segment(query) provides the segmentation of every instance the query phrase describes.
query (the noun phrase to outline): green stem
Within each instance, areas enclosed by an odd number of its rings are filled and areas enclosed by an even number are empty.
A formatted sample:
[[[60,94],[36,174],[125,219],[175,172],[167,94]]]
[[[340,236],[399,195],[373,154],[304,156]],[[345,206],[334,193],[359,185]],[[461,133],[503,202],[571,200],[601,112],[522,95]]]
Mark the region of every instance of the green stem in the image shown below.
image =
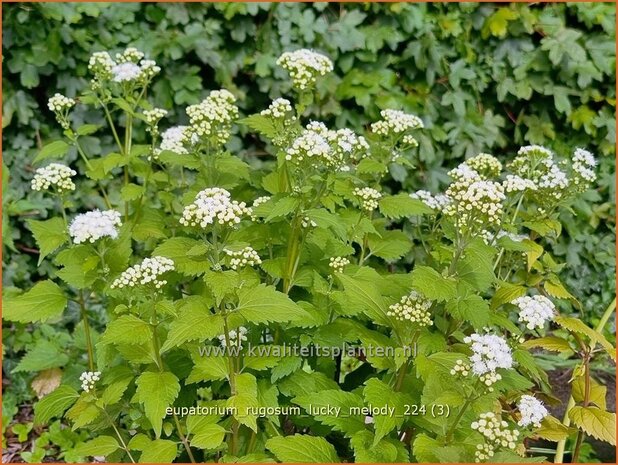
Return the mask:
[[[614,298],[605,311],[595,328],[596,332],[602,332],[611,315],[615,312],[616,306],[616,298]],[[572,393],[568,401],[563,419],[562,424],[568,428],[571,424],[571,420],[569,416],[570,411],[576,404],[575,400]],[[563,463],[564,455],[566,444],[566,439],[559,441],[557,445],[554,463]]]
[[[77,139],[75,138],[74,143],[79,155],[80,155],[86,165],[88,169],[92,170],[92,166]],[[103,186],[97,181],[98,188],[102,195],[104,199],[106,205],[108,209],[111,209],[111,203]]]
[[[196,463],[196,461],[194,457],[189,444],[187,440],[185,435],[183,434],[182,429],[180,423],[176,414],[174,412],[173,416],[175,423],[179,436],[190,459],[191,463]]]
[[[132,456],[131,453],[123,439],[113,420],[106,410],[104,408],[100,408],[106,416],[111,425],[115,432],[120,442],[123,449],[127,454],[132,463],[136,463],[136,462]]]
[[[109,110],[105,104],[103,102],[99,101],[101,104],[104,110],[106,117],[107,120],[112,132],[117,145],[122,155],[124,151],[124,150],[123,146],[121,142],[114,124],[110,114]]]
[[[126,115],[126,123],[125,138],[124,153],[125,157],[129,157],[131,152],[132,134],[132,126],[133,122],[132,115],[127,112]],[[129,179],[128,160],[124,167],[124,186],[127,186],[129,183]],[[129,205],[128,201],[125,201],[124,204],[125,220],[128,220],[129,212]]]
[[[472,402],[473,398],[469,397],[465,402],[450,428],[447,433],[445,439],[447,443],[450,443],[455,430],[459,423],[465,412]]]
[[[521,207],[524,198],[524,194],[522,193],[521,197],[520,197],[518,202],[513,216],[510,223],[513,224],[517,217]],[[504,255],[505,249],[501,248],[493,267],[494,272],[495,272],[503,255]]]
[[[83,291],[80,290],[79,294],[79,298],[80,312],[84,326],[84,330],[87,348],[88,357],[89,363],[89,367],[90,371],[94,371],[94,354],[89,323],[87,313]]]
[[[231,396],[235,396],[237,392],[236,383],[236,369],[235,356],[228,350],[229,358],[228,364],[229,368],[229,377]],[[231,455],[236,456],[238,449],[238,438],[239,424],[237,419],[233,416],[231,431],[229,441]],[[227,318],[227,314],[224,313],[224,335],[226,342],[226,346],[229,350],[231,348]]]

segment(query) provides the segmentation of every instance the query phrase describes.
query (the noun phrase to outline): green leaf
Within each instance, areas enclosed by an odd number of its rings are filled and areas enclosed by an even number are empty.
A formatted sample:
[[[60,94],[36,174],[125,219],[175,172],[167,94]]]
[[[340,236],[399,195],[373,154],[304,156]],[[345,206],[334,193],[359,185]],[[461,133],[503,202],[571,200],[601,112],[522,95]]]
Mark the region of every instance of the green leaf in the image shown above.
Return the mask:
[[[79,136],[85,136],[90,135],[94,133],[100,129],[100,125],[90,124],[86,124],[81,126],[76,131]]]
[[[181,307],[179,316],[171,323],[169,332],[165,341],[161,349],[161,353],[189,341],[198,340],[203,341],[217,336],[223,332],[223,320],[222,315],[212,314],[210,310],[211,306],[204,299],[198,298],[188,299]]]
[[[144,405],[146,417],[150,420],[157,438],[161,436],[162,420],[166,415],[166,410],[175,400],[180,390],[180,385],[176,376],[169,372],[143,372],[136,380],[137,389],[136,392],[136,399]]]
[[[279,436],[267,440],[265,445],[276,457],[280,462],[301,463],[339,463],[340,461],[334,447],[325,438],[297,434],[296,435],[287,437]]]
[[[572,349],[570,345],[567,340],[556,336],[548,336],[544,337],[527,340],[521,345],[528,349],[538,347],[540,347],[546,350],[558,352],[572,352]]]
[[[173,237],[161,243],[152,253],[153,256],[161,256],[169,258],[173,260],[177,271],[188,276],[195,276],[203,274],[211,268],[208,260],[198,260],[189,256],[188,253],[192,248],[203,243],[200,241],[186,237]]]
[[[611,357],[614,360],[616,360],[616,350],[612,344],[599,332],[589,327],[583,322],[577,318],[557,316],[554,321],[564,328],[570,331],[585,335],[589,338],[592,344],[600,344]]]
[[[143,195],[144,191],[144,186],[138,185],[133,183],[129,183],[121,188],[120,192],[122,200],[127,201],[131,201],[135,200],[139,198]]]
[[[268,212],[268,214],[265,219],[265,222],[268,222],[273,219],[280,217],[285,216],[294,211],[299,207],[300,203],[300,198],[291,196],[286,196],[275,200],[275,198],[263,204],[263,208],[270,206],[272,201],[272,207]]]
[[[32,163],[37,163],[43,160],[51,158],[61,158],[65,156],[70,146],[66,142],[61,140],[57,140],[46,144],[40,151]]]
[[[218,306],[225,297],[233,293],[234,290],[238,288],[240,279],[239,275],[235,270],[217,271],[212,271],[208,270],[204,277],[206,283],[215,298],[215,304]]]
[[[464,297],[458,297],[448,302],[446,308],[452,315],[461,320],[470,322],[475,330],[479,330],[488,325],[490,318],[490,312],[489,303],[481,297],[477,295],[471,295]]]
[[[413,287],[422,293],[427,298],[432,300],[445,301],[457,297],[457,289],[456,282],[453,278],[445,277],[432,268],[427,266],[417,266],[412,272],[412,279]]]
[[[607,442],[612,445],[616,445],[616,414],[604,411],[596,407],[589,407],[573,406],[568,414],[570,418],[576,426],[580,428],[586,433],[600,440]]]
[[[592,378],[590,379],[589,401],[593,403],[601,409],[606,411],[606,404],[607,388]],[[576,402],[583,402],[585,398],[585,393],[586,385],[584,376],[577,376],[572,383],[572,395]]]
[[[527,290],[524,286],[518,285],[513,284],[505,282],[501,282],[494,295],[491,300],[491,308],[494,309],[498,308],[502,304],[511,302],[517,298],[525,295]]]
[[[186,383],[188,384],[205,381],[223,380],[227,378],[229,368],[228,361],[228,357],[218,354],[213,350],[212,355],[205,354],[200,354],[197,350],[193,355],[193,359],[194,365],[193,369],[187,378]],[[219,349],[219,347],[211,346],[214,349]]]
[[[66,418],[70,419],[73,423],[72,431],[74,431],[95,421],[101,414],[100,409],[91,401],[93,400],[91,395],[83,392],[82,394],[75,404],[66,413]]]
[[[74,450],[75,454],[79,456],[107,456],[114,452],[120,447],[116,439],[110,436],[99,436],[91,440],[83,443],[78,443]]]
[[[409,194],[403,193],[391,196],[386,196],[380,199],[379,204],[379,208],[381,213],[388,218],[395,219],[409,216],[426,214],[430,214],[434,213],[432,209],[426,205],[421,200],[411,198]]]
[[[78,392],[68,385],[61,385],[53,391],[45,396],[34,405],[35,423],[38,425],[43,425],[48,424],[51,419],[55,417],[61,417],[67,409],[75,403],[79,397]]]
[[[69,360],[68,355],[52,342],[43,339],[36,342],[33,348],[29,350],[12,372],[29,371],[42,371],[47,369],[65,366]]]
[[[494,248],[487,245],[481,239],[475,239],[464,250],[462,255],[456,266],[458,278],[468,283],[475,289],[479,291],[483,291],[487,290],[495,279],[493,268],[493,258],[496,251]]]
[[[131,314],[119,316],[119,318],[109,323],[101,339],[101,344],[140,344],[152,340],[152,330],[150,325],[136,316]]]
[[[276,291],[274,287],[263,284],[253,288],[244,288],[238,291],[239,302],[236,311],[241,315],[249,322],[259,324],[259,323],[278,322],[280,323],[298,321],[307,317],[307,313],[299,306],[283,293]]]
[[[39,256],[38,265],[40,265],[43,259],[48,255],[67,242],[69,239],[66,226],[62,218],[53,218],[48,220],[42,221],[31,220],[27,221],[28,227],[32,232],[37,244],[39,248]]]
[[[337,277],[343,285],[345,290],[345,296],[350,307],[358,307],[375,322],[384,326],[391,326],[391,320],[387,315],[388,307],[385,300],[381,295],[375,283],[355,277],[351,277],[344,274],[338,273]]]
[[[271,119],[265,116],[259,114],[255,114],[248,117],[241,119],[237,121],[238,124],[242,124],[247,126],[251,129],[258,132],[263,135],[270,139],[274,139],[277,135],[277,131]]]
[[[385,415],[380,414],[374,417],[375,437],[373,442],[373,446],[377,446],[378,442],[395,428],[400,428],[404,421],[405,417],[406,402],[405,397],[402,393],[396,392],[388,385],[377,378],[372,378],[365,382],[365,387],[363,391],[365,403],[378,408],[386,407],[393,410]]]
[[[217,424],[203,424],[193,432],[193,436],[191,440],[191,446],[203,449],[216,449],[222,444],[226,431],[223,427]]]
[[[300,396],[293,399],[294,403],[299,405],[318,421],[326,425],[331,426],[334,430],[343,432],[348,437],[361,430],[365,429],[364,418],[365,416],[353,410],[362,407],[363,402],[361,397],[354,393],[343,391],[339,389],[320,391]],[[323,409],[324,414],[311,413],[310,408],[315,409]]]
[[[50,280],[37,282],[29,291],[17,296],[6,296],[3,300],[3,319],[10,321],[16,321],[26,323],[41,321],[60,316],[66,307],[68,300],[59,286]]]
[[[404,232],[400,231],[386,231],[381,234],[381,237],[370,236],[368,242],[371,254],[386,260],[393,261],[399,259],[410,251],[412,247],[412,243]]]
[[[157,439],[150,442],[146,448],[144,448],[139,460],[140,463],[172,463],[177,456],[178,448],[175,442],[169,440]]]
[[[541,423],[541,427],[534,430],[534,434],[546,440],[556,442],[561,441],[567,439],[569,435],[569,428],[562,424],[559,420],[552,416],[546,416]]]
[[[247,426],[257,433],[257,418],[255,414],[250,412],[254,411],[259,405],[257,395],[257,385],[256,378],[251,374],[247,373],[243,373],[235,376],[236,394],[230,397],[226,403],[226,407],[235,409],[234,417],[242,424]]]

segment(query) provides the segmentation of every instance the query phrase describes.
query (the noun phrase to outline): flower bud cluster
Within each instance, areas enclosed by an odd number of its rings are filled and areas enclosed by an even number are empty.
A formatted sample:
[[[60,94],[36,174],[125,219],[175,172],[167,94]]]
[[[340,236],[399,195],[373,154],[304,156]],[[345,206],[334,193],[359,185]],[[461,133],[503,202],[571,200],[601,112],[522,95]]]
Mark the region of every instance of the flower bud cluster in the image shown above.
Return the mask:
[[[76,216],[69,226],[69,233],[73,240],[77,244],[87,242],[93,243],[99,239],[106,237],[114,239],[118,237],[118,228],[122,225],[121,220],[121,216],[119,212],[113,210],[101,211],[97,209],[80,215]]]
[[[55,93],[48,101],[48,108],[55,113],[56,119],[63,129],[67,129],[71,126],[68,118],[70,109],[77,103],[74,99],[67,97],[59,93]]]
[[[513,360],[511,350],[504,338],[493,334],[481,334],[475,333],[464,338],[464,342],[470,345],[473,353],[470,357],[470,361],[472,364],[472,372],[478,376],[494,372],[499,368],[510,369],[513,365]]]
[[[111,289],[121,289],[127,287],[134,287],[141,285],[153,284],[156,289],[159,289],[168,282],[158,278],[166,272],[175,270],[173,261],[167,257],[155,256],[150,258],[146,258],[139,264],[133,266],[124,271],[111,285]]]
[[[284,120],[293,121],[297,118],[292,114],[293,108],[290,101],[284,98],[278,98],[273,100],[267,109],[261,111],[260,114],[263,116],[269,117],[275,120]]]
[[[402,297],[399,303],[397,303],[390,305],[386,315],[395,317],[396,320],[402,321],[406,320],[416,324],[421,327],[430,326],[432,323],[431,314],[428,310],[431,308],[432,302],[424,297],[416,291],[411,291],[409,294]]]
[[[512,301],[511,303],[519,308],[519,321],[526,323],[526,327],[531,330],[538,328],[543,328],[546,322],[552,320],[555,315],[555,304],[545,296],[539,295],[533,296],[522,296]]]
[[[310,217],[304,216],[301,222],[302,227],[305,228],[312,228],[317,227],[317,223],[309,218]]]
[[[502,170],[502,163],[495,157],[489,154],[481,153],[473,157],[468,159],[463,163],[476,172],[484,179],[494,178],[499,176]]]
[[[261,259],[258,254],[253,248],[248,246],[238,251],[234,251],[226,249],[224,250],[226,254],[230,257],[230,268],[236,270],[240,267],[253,266],[258,265],[262,263]]]
[[[350,264],[350,260],[346,258],[342,257],[331,257],[329,261],[329,265],[332,270],[333,270],[333,273],[343,273],[344,269],[346,265]]]
[[[326,56],[309,49],[300,49],[293,52],[284,52],[278,59],[276,63],[287,71],[288,71],[294,87],[300,90],[305,90],[313,86],[319,77],[325,75],[333,70],[333,62]]]
[[[232,93],[224,89],[211,91],[208,97],[198,104],[187,107],[186,112],[189,117],[190,123],[190,131],[200,139],[210,139],[219,144],[225,144],[230,137],[232,124],[235,119],[238,118],[238,109],[235,103],[236,99]]]
[[[402,139],[403,146],[404,145],[406,145],[412,148],[415,148],[419,146],[419,144],[416,138],[415,138],[411,135],[405,135]]]
[[[379,206],[378,201],[383,195],[375,189],[368,187],[354,189],[353,194],[360,198],[361,204],[361,208],[367,211],[371,211],[375,210]]]
[[[424,128],[424,125],[422,121],[418,116],[404,113],[403,111],[390,109],[387,109],[380,112],[382,120],[375,122],[371,124],[371,130],[375,133],[382,136],[399,135],[411,130],[422,128]],[[403,143],[409,143],[410,139],[408,142]]]
[[[144,60],[144,53],[133,47],[129,47],[122,52],[116,54],[114,61],[108,52],[95,52],[90,56],[88,68],[94,76],[92,83],[93,89],[99,89],[108,81],[119,83],[136,83],[144,85],[153,77],[162,70],[153,60]]]
[[[148,110],[144,111],[144,117],[148,127],[146,130],[156,136],[159,133],[158,128],[158,124],[161,119],[166,116],[168,112],[166,110],[158,108],[153,108],[152,110]]]
[[[247,341],[247,337],[246,335],[248,331],[246,327],[241,326],[236,330],[229,330],[227,339],[225,334],[219,335],[218,338],[222,347],[227,347],[228,339],[230,347],[242,347],[243,342]]]
[[[506,193],[518,192],[522,192],[528,190],[532,191],[537,190],[537,186],[534,181],[529,179],[523,178],[517,175],[512,175],[508,174],[502,184],[502,185]]]
[[[502,377],[499,373],[491,372],[490,372],[483,375],[479,376],[479,380],[487,387],[489,392],[493,392],[495,388],[491,387],[491,386],[502,379]]]
[[[541,425],[541,421],[550,414],[542,402],[534,397],[529,395],[523,395],[520,400],[518,407],[521,417],[518,423],[519,426],[526,427],[532,425],[538,429]]]
[[[573,183],[580,192],[588,188],[588,186],[596,180],[596,175],[594,168],[596,165],[596,161],[591,152],[581,148],[577,148],[574,153],[572,159]]]
[[[231,201],[231,195],[227,190],[215,187],[216,188],[208,188],[198,193],[193,203],[185,207],[180,223],[185,226],[197,226],[204,228],[211,224],[216,224],[232,226],[239,223],[244,215],[250,215],[250,210],[244,202]]]
[[[96,382],[100,380],[101,373],[97,371],[96,372],[86,371],[81,374],[79,379],[82,383],[81,387],[84,392],[89,392],[95,388]]]
[[[72,180],[72,176],[76,176],[77,172],[64,164],[56,163],[52,163],[47,166],[37,169],[31,183],[32,190],[36,191],[47,190],[53,187],[58,193],[62,193],[75,190],[75,185]]]
[[[415,192],[410,194],[411,198],[420,200],[427,206],[437,212],[441,212],[451,203],[451,199],[447,195],[443,194],[436,194],[435,196],[428,191],[424,190],[419,190]]]
[[[260,205],[263,204],[271,199],[271,197],[269,196],[263,196],[256,198],[253,202],[251,207],[249,208],[251,220],[253,221],[257,221],[258,217],[254,214],[254,209]]]
[[[463,377],[467,377],[470,372],[471,368],[469,364],[463,360],[459,358],[456,362],[455,366],[450,370],[450,374],[453,375],[459,375]]]
[[[490,444],[494,447],[504,447],[512,450],[516,448],[516,444],[520,434],[518,430],[512,430],[508,428],[509,424],[493,412],[488,412],[480,414],[479,419],[471,424],[471,428],[481,433]]]

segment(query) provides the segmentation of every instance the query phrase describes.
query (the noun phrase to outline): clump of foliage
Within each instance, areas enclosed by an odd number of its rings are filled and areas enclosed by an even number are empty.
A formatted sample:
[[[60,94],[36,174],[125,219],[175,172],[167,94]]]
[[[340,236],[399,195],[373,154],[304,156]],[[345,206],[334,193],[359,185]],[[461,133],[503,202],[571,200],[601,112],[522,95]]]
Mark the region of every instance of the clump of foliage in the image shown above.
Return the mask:
[[[596,160],[588,150],[574,147],[568,159],[538,145],[523,146],[515,156],[478,153],[450,171],[445,192],[392,192],[386,176],[394,170],[415,171],[424,119],[400,110],[386,108],[362,134],[345,127],[336,128],[311,118],[320,83],[334,69],[329,57],[306,48],[282,55],[278,61],[289,74],[294,97],[275,99],[266,109],[238,121],[237,95],[225,89],[211,91],[205,99],[186,108],[187,125],[166,127],[167,109],[153,107],[148,97],[161,68],[132,46],[114,55],[96,51],[89,60],[90,83],[77,99],[54,95],[48,103],[63,131],[63,138],[46,143],[35,159],[34,189],[46,192],[57,215],[28,222],[39,249],[39,264],[49,275],[27,290],[7,289],[3,298],[4,319],[25,324],[60,320],[67,311],[80,314],[64,353],[52,338],[40,338],[15,369],[63,367],[71,353],[71,367],[60,374],[61,382],[35,405],[35,423],[45,424],[58,417],[93,437],[76,445],[70,457],[104,456],[109,461],[136,462],[206,461],[375,462],[536,461],[526,446],[527,437],[559,441],[558,458],[568,436],[576,437],[573,458],[577,461],[585,435],[615,443],[615,414],[606,411],[604,387],[590,373],[592,357],[615,357],[615,349],[601,333],[613,309],[606,310],[596,330],[558,310],[581,305],[560,280],[560,261],[543,246],[543,238],[560,235],[562,214],[596,179]],[[549,415],[545,404],[553,401],[547,375],[535,356],[537,348],[581,357],[572,381],[573,398],[563,422]],[[250,166],[226,146],[237,123],[265,140],[270,157]],[[101,158],[92,156],[82,141],[100,136],[104,126],[74,119],[77,105],[99,113],[116,147]],[[331,358],[312,349],[351,347]],[[80,158],[69,166],[50,161],[65,158],[73,150]],[[84,199],[75,188],[85,182],[96,192]],[[104,315],[105,324],[94,324],[93,315]]]

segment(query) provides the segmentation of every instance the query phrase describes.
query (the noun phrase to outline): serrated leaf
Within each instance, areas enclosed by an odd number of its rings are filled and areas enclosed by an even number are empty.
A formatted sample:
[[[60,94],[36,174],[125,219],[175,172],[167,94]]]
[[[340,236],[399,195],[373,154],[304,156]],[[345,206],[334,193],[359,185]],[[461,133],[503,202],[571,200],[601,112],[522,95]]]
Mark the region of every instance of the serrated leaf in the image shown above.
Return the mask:
[[[166,415],[166,411],[167,407],[171,406],[180,391],[180,385],[176,376],[169,372],[143,372],[136,380],[136,399],[143,404],[146,416],[151,423],[158,439],[161,434],[162,420]]]
[[[217,336],[223,332],[223,319],[221,315],[211,313],[209,304],[200,299],[195,299],[185,304],[177,318],[171,323],[169,332],[165,341],[161,349],[161,353],[189,341],[198,340],[203,341]]]
[[[101,339],[101,344],[140,344],[152,340],[152,330],[150,325],[136,316],[131,314],[127,315],[123,315],[117,319],[109,323]]]
[[[215,304],[219,305],[224,297],[233,293],[234,290],[238,288],[240,279],[238,274],[235,270],[218,271],[210,270],[205,273],[204,280],[211,291],[215,299]]]
[[[41,398],[50,393],[60,386],[62,375],[62,371],[57,368],[52,368],[41,371],[32,381],[31,384],[32,389],[36,392],[37,396]]]
[[[86,136],[95,133],[100,127],[99,125],[91,124],[86,124],[81,126],[76,130],[76,131],[79,136]]]
[[[407,194],[404,193],[395,195],[383,197],[379,202],[379,208],[381,213],[388,218],[395,219],[409,216],[427,214],[434,214],[433,210],[418,199],[414,199]]]
[[[235,409],[234,417],[242,424],[247,426],[257,433],[257,416],[253,412],[259,405],[257,397],[257,385],[256,378],[252,375],[248,373],[244,373],[235,376],[236,394],[230,397],[226,403],[226,407]]]
[[[570,317],[557,316],[554,321],[567,330],[587,336],[593,344],[599,343],[611,357],[614,360],[616,360],[616,350],[612,344],[599,332],[589,327],[579,319]]]
[[[459,297],[448,302],[446,308],[451,314],[460,320],[469,321],[475,330],[480,330],[488,324],[490,319],[490,312],[489,303],[481,297],[477,295],[471,295],[464,297]]]
[[[513,284],[505,282],[501,282],[494,295],[491,300],[491,308],[494,309],[498,308],[502,304],[511,302],[517,298],[526,295],[527,290],[524,286],[518,285]]]
[[[116,439],[110,436],[99,436],[91,440],[83,443],[78,443],[74,450],[75,454],[79,456],[106,456],[116,451],[120,447]]]
[[[241,315],[249,322],[258,324],[261,323],[278,322],[280,323],[301,320],[307,316],[306,312],[299,306],[283,293],[276,291],[274,287],[263,284],[253,288],[243,288],[238,292],[239,302],[236,311]]]
[[[277,458],[280,462],[301,463],[339,463],[340,461],[333,445],[324,438],[297,434],[296,435],[287,437],[279,436],[267,440],[265,445]]]
[[[277,136],[277,131],[271,119],[265,116],[259,114],[255,114],[240,120],[236,123],[245,125],[270,139],[272,139]]]
[[[548,336],[539,338],[527,340],[521,345],[528,349],[538,347],[551,351],[560,352],[571,352],[572,349],[568,342],[564,339],[556,336]]]
[[[380,414],[374,417],[375,437],[373,442],[373,446],[377,445],[379,441],[394,429],[401,427],[405,418],[406,401],[403,394],[395,391],[388,385],[382,381],[376,378],[371,378],[365,382],[365,387],[363,391],[365,403],[378,408],[387,407],[390,411],[385,415]]]
[[[217,424],[204,424],[193,431],[193,436],[191,440],[191,446],[203,449],[216,449],[222,444],[226,431],[224,428]]]
[[[63,351],[57,345],[50,341],[43,339],[37,342],[22,358],[19,363],[11,372],[30,371],[40,371],[52,368],[60,367],[64,366],[68,363],[69,359],[68,355]]]
[[[121,188],[120,192],[122,200],[127,201],[132,201],[139,198],[143,195],[144,191],[144,186],[138,185],[133,183],[129,183]]]
[[[496,252],[494,248],[487,245],[481,240],[477,239],[466,246],[461,257],[457,263],[456,269],[458,277],[472,286],[477,290],[481,292],[487,290],[495,279],[493,268],[493,257]]]
[[[40,265],[43,259],[48,255],[53,252],[68,241],[69,238],[66,226],[62,218],[54,218],[43,221],[29,220],[27,223],[29,228],[32,232],[39,249],[39,256],[38,265]]]
[[[616,414],[604,411],[596,407],[589,407],[573,406],[568,414],[573,423],[580,428],[586,433],[600,440],[607,442],[612,445],[616,445]]]
[[[339,273],[336,277],[340,280],[344,287],[348,305],[353,306],[357,306],[375,322],[384,326],[391,326],[391,321],[387,315],[388,307],[385,300],[381,295],[375,283],[365,280]]]
[[[427,266],[417,266],[412,272],[412,279],[413,287],[423,294],[426,297],[432,300],[444,301],[455,298],[457,295],[456,281],[451,278],[445,277],[432,268]]]
[[[6,296],[3,300],[3,319],[10,321],[16,321],[26,323],[40,321],[44,321],[50,318],[60,316],[66,307],[68,300],[59,286],[50,280],[38,282],[28,291],[18,296]]]
[[[39,425],[49,423],[50,420],[55,417],[61,417],[67,409],[73,405],[79,398],[79,395],[77,391],[71,387],[66,385],[61,385],[52,392],[46,395],[34,405],[35,423]]]
[[[201,244],[200,241],[186,237],[173,237],[162,242],[152,253],[153,256],[161,256],[169,258],[173,260],[177,271],[188,276],[198,276],[210,269],[210,263],[206,260],[197,260],[189,256],[187,252],[197,245]]]
[[[172,463],[177,456],[178,448],[175,442],[169,440],[157,439],[150,442],[146,448],[144,448],[139,460],[140,463]]]
[[[562,424],[559,420],[552,416],[546,416],[541,423],[541,427],[534,431],[535,435],[547,440],[555,442],[567,439],[569,435],[569,428]]]
[[[361,430],[365,429],[364,416],[355,413],[352,409],[362,407],[363,403],[362,398],[354,393],[343,391],[339,389],[315,392],[294,398],[293,402],[306,410],[318,421],[333,428],[334,430],[343,432],[348,437]],[[329,409],[340,409],[333,413],[316,414],[309,411],[310,408],[316,409],[321,409],[326,412]]]
[[[590,378],[590,383],[589,402],[593,403],[601,409],[606,410],[606,404],[607,388],[592,378]],[[585,398],[585,376],[577,376],[572,383],[572,396],[576,402],[583,402]]]
[[[370,236],[368,242],[371,253],[373,255],[389,261],[399,259],[410,251],[412,247],[412,243],[406,235],[406,234],[401,231],[386,231],[381,234],[381,237]]]
[[[47,144],[39,151],[38,155],[34,159],[33,163],[37,163],[43,160],[51,158],[61,158],[65,156],[68,151],[69,146],[66,142],[61,140],[57,140]]]

